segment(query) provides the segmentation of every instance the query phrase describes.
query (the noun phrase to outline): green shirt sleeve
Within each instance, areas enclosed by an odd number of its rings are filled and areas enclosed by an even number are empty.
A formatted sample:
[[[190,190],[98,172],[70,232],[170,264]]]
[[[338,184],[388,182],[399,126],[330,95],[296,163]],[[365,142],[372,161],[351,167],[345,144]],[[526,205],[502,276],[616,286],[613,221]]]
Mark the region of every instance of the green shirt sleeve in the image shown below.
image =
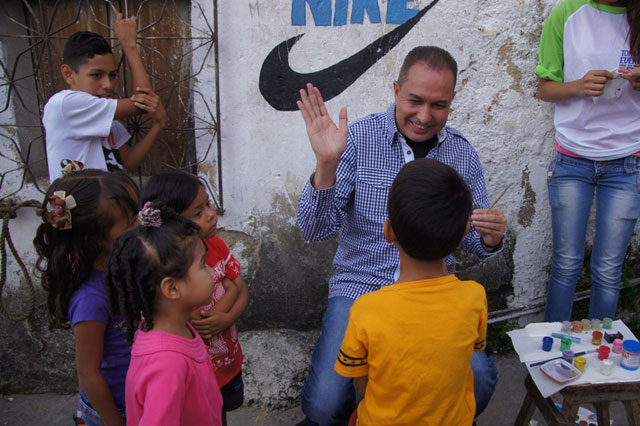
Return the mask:
[[[535,74],[541,78],[558,82],[564,82],[563,68],[564,64],[564,54],[563,50],[564,40],[564,30],[566,21],[573,13],[587,2],[586,0],[565,0],[554,7],[544,25],[540,40],[538,65],[535,69]]]

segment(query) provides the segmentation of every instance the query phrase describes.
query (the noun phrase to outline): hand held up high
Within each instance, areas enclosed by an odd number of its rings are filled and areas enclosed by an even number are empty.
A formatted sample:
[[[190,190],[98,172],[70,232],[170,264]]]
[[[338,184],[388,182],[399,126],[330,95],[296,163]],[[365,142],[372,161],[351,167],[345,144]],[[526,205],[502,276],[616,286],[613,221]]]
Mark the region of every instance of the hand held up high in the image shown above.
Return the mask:
[[[308,137],[317,162],[313,184],[316,189],[325,189],[333,185],[335,181],[335,175],[341,156],[346,149],[348,130],[347,126],[348,122],[346,106],[342,108],[339,115],[339,126],[336,126],[329,116],[321,94],[318,88],[309,83],[306,90],[300,89],[301,100],[296,103],[304,119]]]
[[[137,31],[137,27],[136,20],[135,16],[128,18],[124,18],[122,13],[118,13],[115,22],[114,26],[114,30],[123,48],[123,49],[136,48]]]

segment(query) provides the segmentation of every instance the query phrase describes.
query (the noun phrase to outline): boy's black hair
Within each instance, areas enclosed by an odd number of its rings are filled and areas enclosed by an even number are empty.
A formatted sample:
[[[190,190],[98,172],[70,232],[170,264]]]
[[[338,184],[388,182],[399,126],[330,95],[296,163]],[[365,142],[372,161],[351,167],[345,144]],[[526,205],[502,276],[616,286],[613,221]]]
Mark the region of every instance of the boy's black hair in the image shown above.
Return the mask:
[[[422,158],[407,163],[401,170],[393,182],[388,199],[388,212],[390,224],[399,244],[408,255],[416,259],[424,261],[440,260],[453,252],[463,238],[472,209],[472,200],[470,191],[466,183],[454,169],[435,160]]]
[[[103,36],[89,31],[79,31],[70,36],[65,44],[63,52],[63,64],[67,64],[76,72],[78,72],[78,67],[97,55],[113,54],[112,49],[110,45]]]
[[[172,208],[178,213],[185,211],[193,202],[197,196],[200,186],[204,187],[199,178],[192,174],[180,171],[171,171],[157,174],[150,178],[142,190],[141,201],[142,205],[148,201],[162,200],[167,206]]]
[[[135,182],[124,173],[89,169],[85,169],[54,180],[49,187],[42,203],[43,223],[38,226],[33,242],[38,256],[36,267],[41,274],[41,281],[47,296],[47,310],[50,330],[57,328],[69,328],[67,311],[71,296],[90,276],[95,261],[104,251],[109,232],[121,215],[126,215],[133,219],[138,209],[139,190]],[[65,196],[72,196],[77,205],[69,210],[72,225],[70,229],[58,229],[46,220],[49,201],[56,191],[64,191]]]
[[[162,202],[152,202],[150,207],[160,209],[161,226],[140,226],[121,235],[114,244],[109,257],[105,279],[108,291],[111,311],[122,315],[127,325],[127,342],[132,343],[135,330],[134,324],[144,319],[143,330],[147,331],[153,328],[156,293],[159,285],[165,277],[183,278],[187,275],[195,254],[195,244],[204,244],[199,237],[200,228],[194,223],[181,216]]]
[[[405,58],[401,67],[398,78],[398,83],[401,87],[408,75],[410,68],[417,63],[424,63],[434,70],[441,71],[448,70],[452,72],[454,79],[454,89],[457,81],[457,64],[455,60],[449,52],[441,48],[434,46],[418,46],[410,51]]]

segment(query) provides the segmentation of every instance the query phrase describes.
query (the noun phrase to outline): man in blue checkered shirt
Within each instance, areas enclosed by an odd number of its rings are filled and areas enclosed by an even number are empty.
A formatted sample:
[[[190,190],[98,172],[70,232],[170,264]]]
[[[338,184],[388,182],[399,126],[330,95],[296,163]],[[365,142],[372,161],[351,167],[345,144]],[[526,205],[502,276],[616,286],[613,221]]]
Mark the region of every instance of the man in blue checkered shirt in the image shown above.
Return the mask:
[[[345,424],[350,414],[355,395],[351,380],[338,375],[333,368],[347,326],[349,309],[357,297],[394,282],[399,273],[399,254],[393,245],[385,242],[382,225],[387,218],[387,195],[394,178],[404,164],[418,157],[433,158],[455,168],[471,188],[475,209],[471,217],[472,229],[462,242],[466,250],[483,258],[500,250],[507,222],[502,212],[496,209],[487,210],[489,206],[481,165],[477,153],[460,133],[446,124],[455,92],[457,64],[448,52],[436,46],[414,48],[405,59],[397,81],[393,83],[395,102],[386,112],[369,115],[347,126],[347,108],[340,110],[338,127],[329,117],[319,90],[310,84],[301,93],[301,99],[298,103],[316,159],[316,169],[304,188],[299,200],[298,219],[301,231],[306,239],[314,241],[328,239],[338,232],[339,244],[334,260],[335,274],[329,282],[329,302],[323,321],[322,332],[313,352],[310,372],[302,392],[302,408],[307,417],[306,424],[334,425]],[[472,359],[477,415],[486,407],[493,392],[497,378],[497,371],[492,359],[483,352],[476,352]],[[453,272],[453,257],[445,258],[449,273]],[[425,317],[425,327],[430,325]]]

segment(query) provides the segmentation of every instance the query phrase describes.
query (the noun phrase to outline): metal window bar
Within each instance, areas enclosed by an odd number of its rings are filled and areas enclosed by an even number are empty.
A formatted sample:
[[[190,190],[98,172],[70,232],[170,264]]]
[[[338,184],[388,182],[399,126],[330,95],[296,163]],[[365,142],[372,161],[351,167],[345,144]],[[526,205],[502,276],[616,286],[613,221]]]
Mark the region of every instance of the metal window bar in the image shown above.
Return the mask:
[[[30,181],[41,193],[47,189],[45,143],[41,121],[42,111],[49,97],[66,87],[60,75],[62,48],[68,36],[77,31],[87,30],[99,33],[112,42],[115,56],[119,59],[120,81],[119,96],[126,97],[131,91],[126,71],[127,66],[111,27],[117,12],[136,16],[138,25],[138,47],[155,92],[160,96],[168,113],[167,125],[146,161],[137,173],[140,184],[144,177],[166,170],[183,170],[195,173],[204,161],[216,162],[217,176],[212,176],[217,193],[211,194],[219,213],[223,213],[222,165],[221,161],[217,31],[217,2],[213,0],[213,17],[209,15],[199,0],[3,0],[0,4],[0,48],[4,47],[0,60],[0,138],[13,148],[0,154],[2,169],[0,175],[0,198],[5,199],[16,195]],[[139,115],[124,121],[134,143],[145,134],[151,124],[151,116]],[[214,66],[215,93],[205,93],[193,82],[211,72],[208,67],[212,62]],[[196,138],[202,152],[196,152]],[[191,24],[192,17],[196,18],[198,26]],[[13,119],[5,119],[13,113]],[[198,111],[193,110],[197,102]]]

